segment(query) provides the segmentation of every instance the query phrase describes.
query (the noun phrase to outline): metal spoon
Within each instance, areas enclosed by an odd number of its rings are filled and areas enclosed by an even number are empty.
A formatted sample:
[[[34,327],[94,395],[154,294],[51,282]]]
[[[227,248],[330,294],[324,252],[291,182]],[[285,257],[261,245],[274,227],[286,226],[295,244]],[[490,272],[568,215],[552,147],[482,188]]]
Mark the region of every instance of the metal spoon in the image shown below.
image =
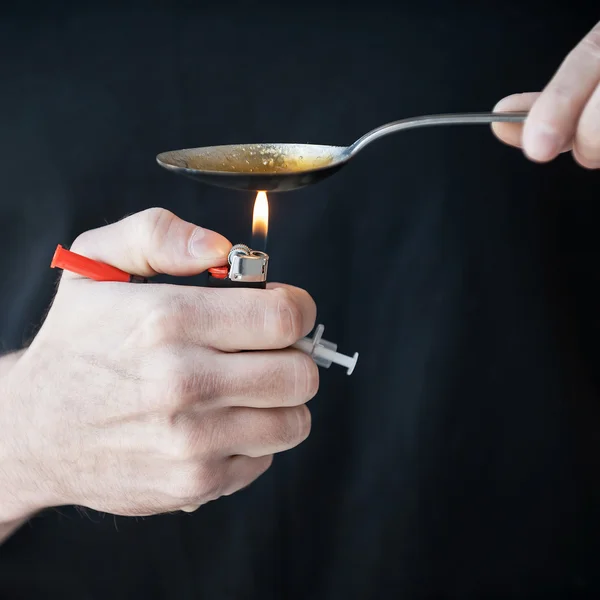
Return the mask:
[[[523,122],[527,116],[526,112],[507,113],[470,113],[422,116],[389,123],[369,132],[348,147],[289,143],[272,143],[217,146],[169,151],[157,155],[157,162],[166,169],[212,185],[246,191],[289,191],[319,182],[337,172],[370,143],[384,136],[400,131],[422,127],[445,125],[487,124],[495,122]]]

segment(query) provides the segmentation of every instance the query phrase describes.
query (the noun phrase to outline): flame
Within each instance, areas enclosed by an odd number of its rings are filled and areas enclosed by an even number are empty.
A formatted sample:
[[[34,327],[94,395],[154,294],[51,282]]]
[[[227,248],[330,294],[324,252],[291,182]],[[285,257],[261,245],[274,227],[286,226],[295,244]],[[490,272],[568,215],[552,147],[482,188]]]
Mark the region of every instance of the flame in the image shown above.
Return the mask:
[[[252,228],[252,235],[253,239],[259,238],[266,239],[268,231],[269,217],[269,207],[267,195],[265,191],[259,191],[257,194],[254,206]]]

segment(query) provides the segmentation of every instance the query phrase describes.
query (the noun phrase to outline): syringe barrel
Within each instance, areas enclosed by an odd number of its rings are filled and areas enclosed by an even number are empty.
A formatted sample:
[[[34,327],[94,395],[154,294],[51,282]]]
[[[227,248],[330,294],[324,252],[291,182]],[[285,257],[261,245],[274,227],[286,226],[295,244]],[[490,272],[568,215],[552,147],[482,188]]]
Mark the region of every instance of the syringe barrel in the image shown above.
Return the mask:
[[[336,351],[337,347],[335,343],[323,339],[320,335],[316,340],[306,337],[295,343],[292,347],[296,348],[310,355],[318,366],[329,368],[333,362],[347,368],[349,374],[353,373],[358,357],[357,352],[353,357],[347,356]]]
[[[312,341],[309,337],[305,337],[293,344],[292,347],[302,351],[307,354],[312,355],[313,345]]]
[[[311,338],[305,337],[294,344],[293,347],[302,351],[311,356],[317,365],[327,369],[332,365],[332,361],[322,357],[321,354],[321,347],[318,343],[316,346]]]

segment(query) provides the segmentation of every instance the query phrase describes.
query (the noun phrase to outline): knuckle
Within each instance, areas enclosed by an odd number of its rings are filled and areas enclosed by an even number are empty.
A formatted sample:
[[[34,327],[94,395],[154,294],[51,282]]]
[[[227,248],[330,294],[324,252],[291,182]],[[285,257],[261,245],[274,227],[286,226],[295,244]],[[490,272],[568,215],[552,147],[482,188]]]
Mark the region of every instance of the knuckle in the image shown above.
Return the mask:
[[[164,408],[174,412],[183,407],[182,396],[182,390],[184,386],[182,374],[178,364],[178,359],[163,351],[151,367],[154,372],[153,382],[155,387],[155,392],[159,397],[159,401]]]
[[[282,447],[287,448],[294,444],[296,440],[296,430],[291,426],[289,418],[276,417],[272,419],[270,441],[275,447],[280,448]]]
[[[195,366],[188,369],[182,378],[177,392],[187,398],[189,403],[209,405],[222,395],[224,390],[227,386],[225,376],[217,369],[211,366],[213,362],[208,355],[203,362],[205,363],[200,367]]]
[[[189,406],[189,377],[185,361],[171,346],[166,346],[153,352],[151,360],[146,361],[143,371],[143,378],[147,383],[147,390],[149,395],[153,400],[153,404],[162,414],[166,414],[171,417],[177,414]]]
[[[160,346],[171,338],[174,329],[174,325],[171,313],[166,306],[161,305],[151,309],[143,320],[141,327],[144,338],[150,346]]]
[[[294,397],[307,401],[311,399],[317,394],[319,387],[319,371],[317,365],[311,357],[301,352],[295,352],[293,360],[294,370]]]
[[[287,346],[292,344],[302,337],[303,325],[303,314],[293,293],[284,287],[279,290],[279,297],[275,306],[276,316],[274,320],[274,333],[276,340]]]
[[[228,496],[245,488],[250,485],[259,478],[272,466],[274,458],[272,454],[253,458],[252,463],[243,473],[235,475],[229,478],[228,484],[222,495]]]
[[[178,334],[192,340],[197,345],[207,347],[214,343],[227,333],[227,328],[247,325],[239,315],[244,315],[244,311],[234,310],[223,301],[222,290],[206,288],[188,288],[184,290],[169,290],[166,300],[173,318],[176,322]],[[239,296],[243,296],[243,292],[248,290],[241,289]]]
[[[141,322],[140,329],[141,327],[142,338],[149,347],[160,347],[176,339],[180,333],[179,326],[179,320],[175,315],[175,308],[172,301],[164,299],[150,308]]]
[[[307,439],[310,434],[312,423],[311,414],[308,408],[304,405],[299,407],[295,410],[298,424],[298,443],[302,442]]]
[[[173,347],[167,347],[156,353],[152,361],[149,361],[143,374],[148,383],[149,393],[154,400],[153,404],[158,407],[162,415],[166,414],[171,421],[183,412],[194,408],[196,412],[213,406],[215,401],[223,395],[223,391],[226,386],[224,377],[218,370],[211,367],[212,361],[212,356],[207,356],[203,365],[199,367],[195,364],[198,360],[196,355],[191,359],[183,353],[179,353]]]
[[[224,486],[224,481],[223,470],[216,465],[200,464],[192,464],[175,472],[169,484],[169,494],[179,502],[184,503],[204,503],[218,498],[223,494]]]
[[[171,362],[171,366],[163,367],[163,371],[165,375],[164,389],[165,399],[169,407],[176,410],[186,409],[192,406],[209,405],[220,396],[223,388],[223,376],[216,370],[210,368],[210,360],[202,367],[191,365],[189,361],[175,357]]]
[[[176,216],[170,211],[166,209],[157,207],[153,207],[143,211],[139,214],[141,233],[143,237],[149,240],[153,240],[157,237],[162,237],[167,233]]]
[[[207,501],[213,500],[219,498],[223,493],[225,482],[224,469],[219,465],[212,465],[204,463],[196,468],[195,479],[196,486],[201,498]]]
[[[294,407],[296,408],[282,409],[278,415],[273,417],[271,430],[272,440],[276,447],[290,448],[296,446],[307,438],[310,432],[311,426],[311,420],[310,413],[306,406]]]
[[[567,111],[569,114],[577,108],[578,102],[576,91],[571,85],[561,82],[552,82],[548,89],[543,95],[548,107],[552,107],[553,115],[558,110],[563,111]],[[547,124],[550,128],[559,129],[559,124],[552,120],[548,120]]]
[[[165,434],[161,436],[160,450],[166,456],[175,462],[185,464],[191,461],[207,460],[214,460],[216,456],[223,454],[223,449],[228,443],[225,420],[229,417],[226,412],[220,416],[216,412],[206,413],[201,416],[195,411],[178,410],[161,420],[165,423]]]
[[[227,323],[233,322],[236,326],[240,318],[238,312],[232,310],[223,303],[222,290],[217,290],[204,288],[189,298],[190,306],[188,319],[193,325],[198,339],[202,340],[210,336],[211,332],[222,332]],[[244,290],[240,290],[240,295],[242,295]]]

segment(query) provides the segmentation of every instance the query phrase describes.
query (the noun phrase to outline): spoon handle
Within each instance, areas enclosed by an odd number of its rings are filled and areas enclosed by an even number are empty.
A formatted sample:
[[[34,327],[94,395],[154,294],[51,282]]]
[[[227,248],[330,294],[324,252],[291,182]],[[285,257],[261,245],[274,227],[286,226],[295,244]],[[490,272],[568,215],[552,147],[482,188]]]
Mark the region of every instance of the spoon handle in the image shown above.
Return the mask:
[[[410,118],[389,123],[381,126],[367,133],[351,145],[348,149],[349,156],[352,156],[369,144],[379,138],[396,132],[415,128],[433,126],[446,125],[488,124],[496,122],[507,122],[520,123],[524,122],[528,114],[527,112],[517,112],[497,113],[490,112],[486,113],[463,113],[431,115]]]

